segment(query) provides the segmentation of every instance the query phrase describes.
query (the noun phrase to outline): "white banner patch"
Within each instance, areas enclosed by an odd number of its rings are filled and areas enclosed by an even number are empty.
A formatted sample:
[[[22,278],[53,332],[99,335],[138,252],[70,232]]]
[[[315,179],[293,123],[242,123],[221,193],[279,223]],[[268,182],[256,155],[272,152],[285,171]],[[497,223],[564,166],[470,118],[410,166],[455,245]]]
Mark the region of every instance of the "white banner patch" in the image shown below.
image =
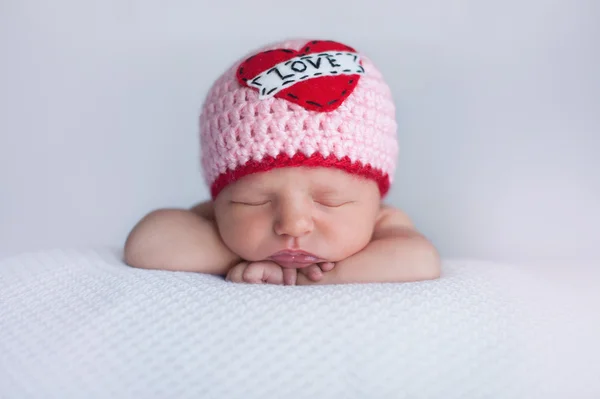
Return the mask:
[[[356,74],[365,74],[364,68],[360,64],[360,58],[357,53],[333,51],[324,52],[299,56],[278,64],[268,70],[261,73],[253,79],[247,82],[248,85],[259,90],[259,96],[260,100],[272,97],[282,90],[302,81],[323,76],[347,75]]]

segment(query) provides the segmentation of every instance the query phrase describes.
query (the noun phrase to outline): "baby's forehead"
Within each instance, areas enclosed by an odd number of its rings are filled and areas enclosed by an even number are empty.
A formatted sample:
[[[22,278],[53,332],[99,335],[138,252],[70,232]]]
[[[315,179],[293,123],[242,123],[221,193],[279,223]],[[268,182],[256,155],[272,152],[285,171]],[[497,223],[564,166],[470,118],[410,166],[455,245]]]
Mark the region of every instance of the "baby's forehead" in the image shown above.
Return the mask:
[[[356,186],[363,183],[364,179],[359,176],[334,168],[316,167],[288,167],[272,169],[271,171],[250,174],[239,180],[237,185],[239,189],[255,191],[262,191],[270,189],[297,187],[298,188],[309,188],[313,190],[332,192],[350,192],[356,189]]]

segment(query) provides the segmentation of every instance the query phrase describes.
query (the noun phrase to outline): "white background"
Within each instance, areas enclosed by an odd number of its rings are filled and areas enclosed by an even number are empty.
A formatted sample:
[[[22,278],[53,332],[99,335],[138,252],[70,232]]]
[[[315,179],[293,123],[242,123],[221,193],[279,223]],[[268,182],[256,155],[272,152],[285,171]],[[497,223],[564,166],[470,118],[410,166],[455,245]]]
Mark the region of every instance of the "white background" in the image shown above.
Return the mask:
[[[287,1],[117,0],[0,0],[0,255],[56,247],[121,246],[131,227],[147,212],[158,207],[187,207],[208,197],[199,173],[197,123],[199,110],[209,85],[228,65],[257,46],[291,37],[330,39],[346,42],[371,57],[386,76],[397,100],[401,151],[397,176],[389,201],[407,211],[421,230],[433,240],[444,257],[507,259],[597,257],[600,231],[600,1],[509,0],[495,1],[471,0]]]

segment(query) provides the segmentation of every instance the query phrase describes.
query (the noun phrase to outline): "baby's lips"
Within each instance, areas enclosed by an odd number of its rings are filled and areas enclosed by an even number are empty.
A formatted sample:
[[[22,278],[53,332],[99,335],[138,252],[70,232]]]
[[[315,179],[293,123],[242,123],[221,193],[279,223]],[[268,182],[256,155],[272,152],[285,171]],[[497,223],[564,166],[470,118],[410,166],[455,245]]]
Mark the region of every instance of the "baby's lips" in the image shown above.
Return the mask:
[[[316,263],[315,258],[311,258],[305,257],[298,259],[282,258],[276,257],[270,258],[270,259],[281,266],[285,268],[302,268],[307,267]]]
[[[277,263],[283,267],[292,268],[301,268],[309,266],[316,263],[323,262],[323,260],[313,254],[303,251],[298,251],[287,250],[283,251],[280,251],[270,256],[268,259],[273,261]]]

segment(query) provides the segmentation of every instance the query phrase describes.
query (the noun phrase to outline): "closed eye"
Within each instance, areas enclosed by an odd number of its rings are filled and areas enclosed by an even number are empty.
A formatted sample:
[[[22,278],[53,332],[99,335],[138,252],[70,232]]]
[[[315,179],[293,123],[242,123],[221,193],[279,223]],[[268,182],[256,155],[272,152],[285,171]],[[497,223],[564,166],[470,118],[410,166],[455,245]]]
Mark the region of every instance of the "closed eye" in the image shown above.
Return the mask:
[[[271,200],[266,200],[264,201],[251,202],[249,201],[231,201],[232,204],[242,205],[251,206],[260,206],[268,204],[270,201]]]
[[[355,202],[353,201],[328,201],[320,200],[316,200],[314,201],[320,205],[330,208],[338,208],[343,206]]]

